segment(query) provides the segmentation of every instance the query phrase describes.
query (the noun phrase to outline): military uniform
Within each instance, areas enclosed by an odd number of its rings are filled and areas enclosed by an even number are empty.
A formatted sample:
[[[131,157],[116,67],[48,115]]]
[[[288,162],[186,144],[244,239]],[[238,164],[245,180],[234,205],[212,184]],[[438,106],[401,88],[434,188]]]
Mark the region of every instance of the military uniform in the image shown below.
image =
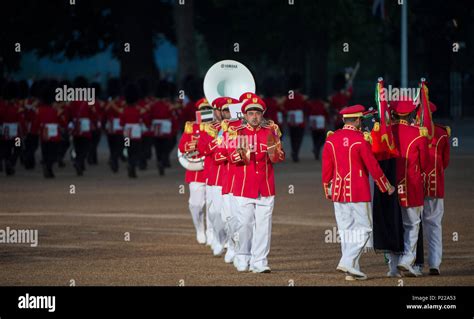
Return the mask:
[[[143,135],[142,126],[143,122],[142,117],[140,111],[136,105],[129,105],[124,108],[123,112],[120,117],[120,124],[123,128],[124,142],[130,142],[126,144],[127,149],[128,171],[129,177],[134,178],[136,177],[136,167],[139,162],[141,151],[141,146]],[[124,140],[128,138],[128,141]]]
[[[237,207],[237,218],[239,223],[234,264],[238,271],[245,271],[249,269],[255,272],[270,272],[267,257],[270,251],[272,215],[274,205],[275,187],[273,168],[273,163],[284,161],[285,153],[280,149],[276,150],[273,158],[269,155],[270,149],[268,143],[270,135],[276,136],[280,133],[276,124],[272,123],[271,125],[261,125],[255,128],[248,124],[240,126],[236,131],[237,142],[229,147],[229,160],[236,165],[235,176],[231,188]],[[243,115],[250,110],[255,109],[265,112],[266,104],[259,98],[253,98],[246,101],[242,106]],[[244,143],[246,151],[243,158],[238,146],[240,142]]]
[[[294,162],[299,161],[299,151],[303,140],[306,122],[305,121],[305,117],[307,110],[307,103],[304,96],[299,93],[295,93],[294,97],[291,99],[287,97],[284,103],[284,108],[286,113],[287,119],[287,124],[289,128],[289,132],[291,143],[292,153],[292,158]]]
[[[121,97],[113,100],[109,100],[106,104],[106,109],[105,113],[106,119],[106,125],[107,138],[110,152],[109,163],[111,169],[114,173],[118,171],[119,165],[119,159],[121,156],[124,145],[123,136],[123,128],[120,122],[120,114],[123,110],[125,102],[123,98]]]
[[[206,202],[206,170],[204,170],[194,171],[186,170],[185,177],[185,182],[189,184],[190,197],[189,198],[188,205],[196,232],[197,240],[200,244],[206,244],[206,225],[204,221],[204,206]],[[197,123],[188,121],[185,124],[184,132],[179,142],[178,147],[181,153],[193,152],[195,149],[190,146],[191,142],[198,140],[204,132],[205,127],[205,123]],[[195,105],[198,110],[207,107],[211,107],[206,99],[201,99]],[[202,157],[202,154],[197,154],[193,157]]]
[[[58,159],[59,143],[61,142],[60,127],[66,126],[66,124],[59,115],[57,110],[52,106],[43,104],[39,106],[35,120],[32,124],[32,132],[39,134],[41,143],[41,149],[44,177],[47,178],[54,178],[53,169],[53,165]]]
[[[91,106],[90,107],[86,101],[72,101],[70,107],[71,117],[71,121],[73,128],[73,143],[75,152],[74,165],[78,176],[82,176],[85,169],[85,160],[86,160],[91,146],[92,138],[92,132],[95,128],[96,122],[96,117]]]
[[[439,269],[442,259],[442,226],[441,224],[444,213],[444,170],[448,167],[450,158],[450,128],[435,124],[434,135],[429,145],[429,156],[425,179],[425,195],[422,219],[423,228],[428,246],[428,264],[431,274],[439,274]],[[431,112],[437,111],[435,104],[430,102]]]
[[[3,146],[3,157],[5,161],[5,171],[7,175],[14,175],[16,163],[20,152],[20,147],[17,146],[17,141],[24,136],[25,126],[23,111],[19,102],[14,99],[5,102],[3,106],[3,116],[2,133],[1,137]]]
[[[308,107],[307,111],[308,115],[308,122],[311,130],[313,142],[313,153],[316,160],[320,160],[320,150],[324,142],[324,135],[326,131],[329,118],[329,115],[325,108],[324,104],[322,100],[309,100],[308,103]]]
[[[150,112],[151,122],[151,130],[153,133],[153,142],[155,149],[157,165],[160,175],[163,175],[166,165],[168,153],[168,150],[171,146],[171,138],[174,127],[173,116],[167,101],[162,100],[158,100],[152,104]]]
[[[396,264],[399,270],[406,271],[408,275],[416,275],[412,267],[415,261],[416,255],[416,249],[424,202],[424,195],[423,172],[426,171],[428,163],[428,143],[426,129],[422,127],[411,126],[406,120],[401,120],[391,126],[395,145],[400,155],[396,160],[396,169],[397,191],[402,214],[404,233],[404,251],[402,256],[390,255],[390,267],[391,272]],[[400,101],[393,106],[394,112],[400,115],[407,115],[414,111],[417,106],[411,101]]]
[[[215,256],[219,256],[223,253],[225,241],[225,237],[224,223],[222,220],[221,211],[223,206],[222,187],[222,181],[224,168],[223,161],[216,161],[215,154],[218,148],[222,146],[222,137],[218,138],[218,134],[222,134],[220,121],[214,121],[205,124],[205,129],[203,135],[199,138],[198,145],[199,153],[205,156],[205,168],[207,172],[206,187],[206,197],[208,225],[208,231],[212,234],[208,234],[208,238],[212,238],[210,241],[211,247]],[[221,109],[222,105],[213,101],[212,106],[216,109]]]
[[[363,250],[370,238],[372,231],[372,219],[371,192],[369,182],[369,172],[381,192],[387,192],[392,187],[381,169],[371,150],[369,133],[363,133],[357,128],[351,125],[345,125],[334,133],[329,133],[324,146],[322,160],[322,180],[325,196],[334,202],[335,215],[341,242],[342,257],[339,262],[337,269],[343,272],[347,272],[359,279],[366,279],[365,273],[360,272],[359,259]],[[344,109],[340,112],[343,117],[362,117],[365,108],[359,104]]]

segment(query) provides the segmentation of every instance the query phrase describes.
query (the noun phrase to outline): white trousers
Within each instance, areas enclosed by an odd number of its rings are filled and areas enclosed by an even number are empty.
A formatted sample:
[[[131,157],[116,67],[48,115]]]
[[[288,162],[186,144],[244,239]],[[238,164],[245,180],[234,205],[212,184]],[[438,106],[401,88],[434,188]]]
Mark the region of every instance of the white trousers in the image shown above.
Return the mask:
[[[439,269],[442,259],[442,220],[444,212],[444,198],[435,198],[427,197],[424,202],[424,206],[422,215],[423,231],[428,248],[428,263],[429,267]]]
[[[270,250],[272,222],[272,215],[274,204],[274,196],[264,197],[260,197],[256,199],[233,196],[237,205],[236,215],[237,219],[237,231],[235,251],[236,251],[235,262],[239,265],[248,265],[256,267],[263,267],[268,266],[268,262],[267,257]]]
[[[372,232],[372,210],[370,202],[334,202],[335,214],[336,221],[341,242],[341,248],[342,256],[338,265],[348,268],[353,268],[357,270],[360,270],[359,260],[364,248],[369,240]]]
[[[197,233],[205,233],[204,214],[204,209],[206,194],[206,187],[205,183],[191,182],[189,186],[190,195],[188,203],[190,212],[192,216],[193,222],[195,228]]]
[[[210,212],[210,208],[212,204],[212,198],[213,200],[212,191],[212,186],[206,185],[205,187],[206,191],[206,195],[205,199],[206,205],[206,234],[207,242],[210,243],[213,241],[213,231],[212,222],[210,216],[211,216]]]
[[[402,218],[404,231],[403,237],[404,241],[404,250],[403,254],[399,257],[398,264],[402,264],[411,266],[414,264],[416,257],[416,251],[422,212],[423,210],[423,206],[419,206],[415,207],[401,207]]]
[[[226,237],[225,230],[225,224],[222,217],[223,203],[222,186],[210,186],[211,196],[211,201],[209,209],[209,216],[210,222],[212,226],[214,243],[224,247]]]

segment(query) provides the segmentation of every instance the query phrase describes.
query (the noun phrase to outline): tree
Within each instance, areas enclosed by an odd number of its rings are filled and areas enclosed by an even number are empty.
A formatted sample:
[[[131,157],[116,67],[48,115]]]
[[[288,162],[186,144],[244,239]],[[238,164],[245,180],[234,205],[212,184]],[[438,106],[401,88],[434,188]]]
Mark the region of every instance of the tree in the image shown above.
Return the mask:
[[[91,56],[104,51],[111,47],[113,55],[118,58],[121,68],[121,76],[130,80],[145,77],[155,80],[159,79],[159,71],[154,59],[154,46],[163,38],[175,41],[172,10],[173,2],[164,0],[150,1],[138,0],[125,2],[101,0],[50,0],[46,1],[24,0],[17,0],[4,2],[0,11],[0,32],[5,44],[0,53],[3,59],[3,71],[10,72],[18,69],[20,54],[13,51],[15,43],[21,43],[21,52],[35,51],[39,56],[57,57],[61,53],[68,59]]]

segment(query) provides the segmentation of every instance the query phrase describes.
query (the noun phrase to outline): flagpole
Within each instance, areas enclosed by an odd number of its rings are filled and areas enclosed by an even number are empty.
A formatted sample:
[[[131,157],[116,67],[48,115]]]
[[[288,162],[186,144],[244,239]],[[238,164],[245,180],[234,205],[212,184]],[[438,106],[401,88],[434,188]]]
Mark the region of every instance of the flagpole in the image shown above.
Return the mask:
[[[402,0],[401,11],[402,9],[401,16],[401,87],[405,89],[408,85],[408,60],[407,55],[408,45],[407,36],[408,38],[407,31],[407,5],[408,7],[407,0]]]

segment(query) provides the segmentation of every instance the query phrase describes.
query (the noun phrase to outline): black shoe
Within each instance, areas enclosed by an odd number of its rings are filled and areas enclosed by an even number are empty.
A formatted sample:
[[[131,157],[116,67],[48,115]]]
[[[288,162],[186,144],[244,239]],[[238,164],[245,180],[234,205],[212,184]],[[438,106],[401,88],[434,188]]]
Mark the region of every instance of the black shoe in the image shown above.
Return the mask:
[[[81,165],[75,164],[74,165],[76,172],[77,176],[83,176],[83,171],[80,166]]]
[[[49,178],[49,172],[44,166],[43,170],[43,174],[44,178]]]
[[[293,162],[297,163],[298,161],[299,163],[299,159],[298,155],[294,154],[292,154],[292,158]]]
[[[439,276],[440,274],[440,273],[439,269],[434,268],[430,268],[429,271],[429,275],[434,276]]]
[[[128,177],[131,178],[137,178],[136,172],[135,168],[133,168],[129,167],[128,170]]]
[[[160,176],[164,176],[165,174],[165,170],[164,166],[160,165],[158,167],[159,174]]]
[[[58,167],[63,168],[67,165],[65,163],[62,159],[58,161]]]
[[[109,165],[113,173],[117,173],[118,171],[118,162],[116,161],[109,161]]]
[[[148,169],[147,168],[147,163],[146,161],[142,161],[141,163],[140,161],[139,168],[141,171]]]
[[[7,176],[13,176],[15,173],[15,169],[12,167],[6,167],[5,170]]]

